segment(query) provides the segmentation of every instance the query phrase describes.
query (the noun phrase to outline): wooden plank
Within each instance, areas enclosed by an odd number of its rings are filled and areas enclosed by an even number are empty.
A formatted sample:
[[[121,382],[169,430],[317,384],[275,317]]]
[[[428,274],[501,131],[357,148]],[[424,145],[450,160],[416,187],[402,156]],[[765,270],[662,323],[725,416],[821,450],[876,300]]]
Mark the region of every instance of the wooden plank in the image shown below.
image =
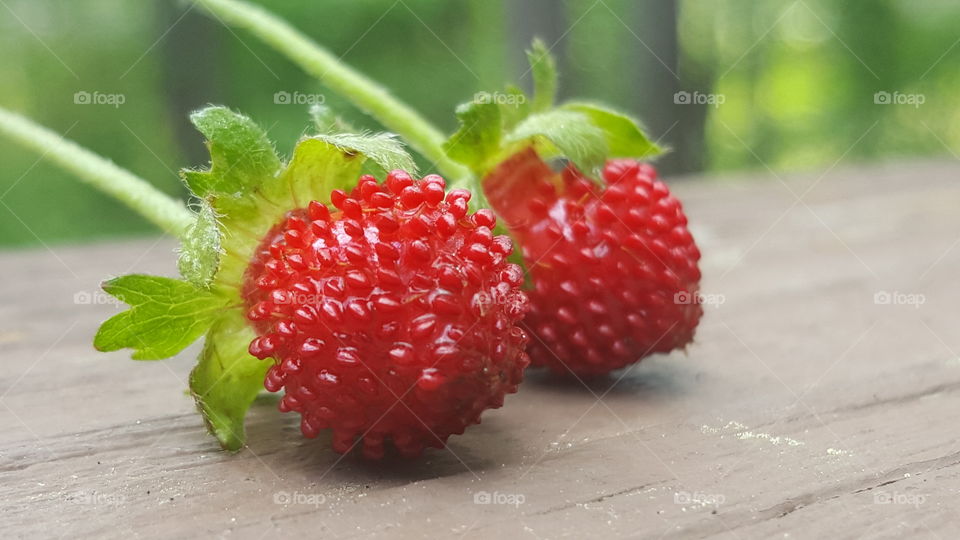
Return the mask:
[[[196,346],[168,362],[136,363],[123,354],[93,352],[89,341],[99,322],[117,309],[94,292],[101,278],[132,271],[175,273],[172,240],[152,239],[9,253],[0,256],[0,339],[4,359],[0,382],[0,529],[9,537],[161,536],[254,538],[284,534],[336,537],[575,537],[750,538],[788,535],[795,538],[959,537],[960,446],[955,433],[960,397],[960,336],[955,332],[960,296],[955,270],[960,262],[957,163],[920,163],[783,178],[705,179],[675,183],[702,247],[705,292],[724,302],[708,309],[696,342],[686,353],[655,357],[626,372],[585,385],[534,372],[503,409],[486,413],[483,424],[416,461],[368,462],[331,453],[328,439],[302,440],[296,417],[275,412],[276,400],[267,395],[254,406],[248,424],[250,448],[237,455],[223,454],[207,434],[184,389]],[[875,304],[876,293],[924,296],[899,296],[890,304]],[[895,302],[923,298],[919,306]]]

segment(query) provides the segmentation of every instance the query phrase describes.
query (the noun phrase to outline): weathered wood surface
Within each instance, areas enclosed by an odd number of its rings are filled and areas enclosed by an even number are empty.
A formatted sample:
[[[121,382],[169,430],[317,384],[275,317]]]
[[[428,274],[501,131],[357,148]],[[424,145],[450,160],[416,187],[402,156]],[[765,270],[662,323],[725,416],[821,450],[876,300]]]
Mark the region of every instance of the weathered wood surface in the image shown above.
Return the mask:
[[[271,398],[256,404],[248,422],[250,447],[237,455],[224,455],[206,432],[183,388],[196,348],[165,362],[135,363],[124,353],[105,355],[93,351],[89,342],[99,322],[116,310],[97,294],[89,304],[80,303],[106,275],[137,271],[174,273],[173,242],[152,240],[7,253],[0,257],[4,280],[0,281],[0,528],[3,537],[270,537],[282,534],[315,537],[509,537],[793,538],[960,537],[960,447],[957,418],[960,407],[960,285],[956,276],[960,257],[960,166],[956,163],[924,163],[789,177],[677,183],[704,254],[705,293],[724,303],[708,309],[696,342],[687,352],[649,359],[631,371],[592,384],[561,383],[535,372],[503,409],[486,413],[483,424],[452,440],[448,451],[433,451],[419,461],[370,463],[332,453],[325,438],[307,442],[299,436],[297,418],[276,412]],[[890,304],[875,304],[876,293],[898,293]],[[492,504],[475,503],[487,492]]]

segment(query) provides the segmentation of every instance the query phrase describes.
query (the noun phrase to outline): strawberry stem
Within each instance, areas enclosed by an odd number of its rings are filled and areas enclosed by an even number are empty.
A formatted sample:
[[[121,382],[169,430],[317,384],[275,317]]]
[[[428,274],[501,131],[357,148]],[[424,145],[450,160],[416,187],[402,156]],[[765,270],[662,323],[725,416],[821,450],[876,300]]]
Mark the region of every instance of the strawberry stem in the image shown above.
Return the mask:
[[[350,100],[362,110],[375,118],[387,128],[404,137],[414,149],[433,162],[439,171],[450,178],[459,178],[471,176],[466,168],[449,158],[443,148],[445,137],[443,133],[409,106],[396,98],[376,82],[350,67],[285,21],[260,7],[236,0],[198,0],[198,4],[223,23],[245,28],[267,44],[285,55],[331,89]]]
[[[194,219],[193,215],[184,204],[163,193],[143,179],[48,129],[18,114],[0,107],[0,134],[5,135],[22,146],[39,154],[43,158],[74,174],[85,182],[117,199],[165,231],[180,238]]]

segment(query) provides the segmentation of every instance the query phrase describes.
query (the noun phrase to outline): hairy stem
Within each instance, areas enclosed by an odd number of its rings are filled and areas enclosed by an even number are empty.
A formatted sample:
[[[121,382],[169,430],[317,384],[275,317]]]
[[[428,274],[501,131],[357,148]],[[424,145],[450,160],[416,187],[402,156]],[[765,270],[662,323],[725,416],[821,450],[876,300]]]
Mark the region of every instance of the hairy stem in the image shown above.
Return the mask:
[[[215,17],[228,24],[244,28],[275,49],[281,52],[331,89],[347,98],[390,130],[404,137],[412,147],[434,163],[439,171],[452,178],[459,178],[471,175],[467,169],[449,158],[443,150],[444,134],[431,124],[408,105],[400,101],[377,83],[345,64],[285,21],[258,6],[235,0],[198,0],[199,4]]]
[[[186,229],[194,220],[193,215],[184,204],[161,192],[145,180],[118,166],[106,159],[74,143],[20,115],[0,107],[0,132],[24,147],[35,152],[45,159],[74,174],[85,182],[119,200],[165,231],[181,238]]]

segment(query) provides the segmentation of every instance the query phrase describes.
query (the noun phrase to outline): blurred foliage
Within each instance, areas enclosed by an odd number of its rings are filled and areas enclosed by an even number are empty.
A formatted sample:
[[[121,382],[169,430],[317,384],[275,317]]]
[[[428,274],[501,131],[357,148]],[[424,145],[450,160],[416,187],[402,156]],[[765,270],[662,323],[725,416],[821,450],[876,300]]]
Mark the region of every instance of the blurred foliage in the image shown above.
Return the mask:
[[[782,2],[748,2],[728,0],[716,2],[690,2],[684,3],[680,38],[686,61],[713,68],[713,91],[724,95],[727,101],[710,114],[707,127],[708,170],[723,170],[766,166],[778,171],[829,167],[839,160],[860,161],[936,155],[949,156],[960,148],[960,74],[957,70],[960,4],[949,0],[934,0],[922,2],[865,0]],[[922,106],[875,104],[876,92],[923,95]]]
[[[960,5],[952,0],[803,0],[687,0],[675,7],[661,0],[452,0],[370,0],[259,0],[347,61],[383,83],[447,131],[456,128],[453,107],[480,90],[496,91],[511,81],[530,87],[523,51],[534,27],[555,47],[562,72],[562,96],[602,100],[646,119],[652,135],[677,151],[662,163],[667,172],[828,168],[839,161],[858,162],[926,156],[951,156],[960,145],[960,73],[957,69]],[[276,92],[320,97],[354,125],[375,130],[378,126],[276,53],[239,30],[229,30],[177,1],[123,2],[116,0],[6,0],[0,16],[0,104],[29,116],[147,178],[167,192],[184,196],[176,170],[204,164],[206,153],[185,115],[207,103],[225,104],[251,116],[268,129],[284,156],[310,124],[305,105],[275,104]],[[151,227],[126,209],[4,140],[0,140],[0,245],[31,245],[146,233]],[[724,96],[722,105],[676,105],[670,97],[679,90]],[[74,104],[76,91],[125,95],[122,106]],[[876,105],[874,93],[923,94],[924,105]]]

